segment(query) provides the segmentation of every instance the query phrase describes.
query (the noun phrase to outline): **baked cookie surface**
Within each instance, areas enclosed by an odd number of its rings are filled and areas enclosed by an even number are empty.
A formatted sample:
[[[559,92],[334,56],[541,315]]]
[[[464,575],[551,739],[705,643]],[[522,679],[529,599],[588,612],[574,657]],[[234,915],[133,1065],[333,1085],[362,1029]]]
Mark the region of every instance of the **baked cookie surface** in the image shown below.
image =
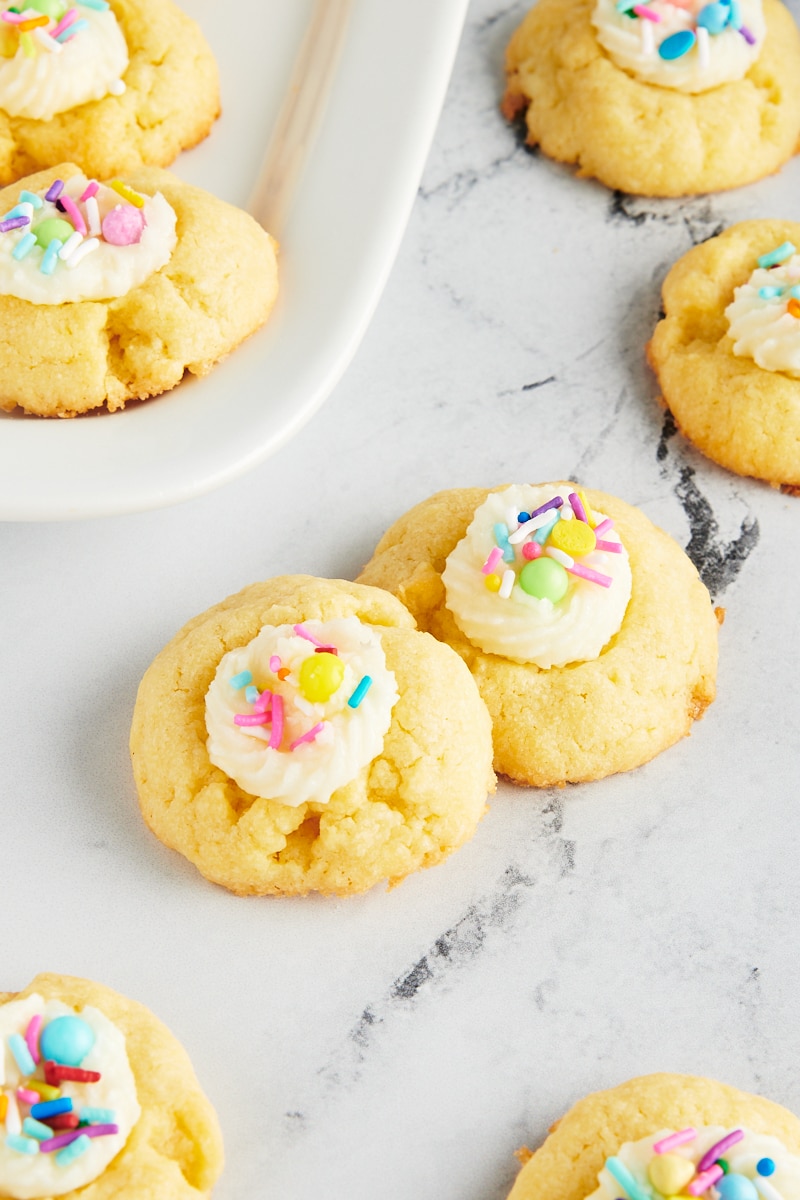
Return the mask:
[[[131,735],[132,760],[143,816],[158,838],[191,860],[206,877],[240,894],[304,894],[311,891],[342,895],[363,891],[382,880],[398,882],[412,871],[437,863],[473,835],[493,785],[490,719],[459,656],[415,628],[409,612],[393,597],[374,588],[304,576],[285,576],[252,585],[188,623],[159,655],[144,676],[137,699]],[[282,775],[296,774],[299,790],[279,801],[269,797],[274,778],[267,776],[266,796],[250,793],[210,759],[212,742],[222,740],[209,715],[214,683],[237,699],[236,710],[257,725],[258,707],[246,700],[245,683],[280,694],[313,662],[318,648],[330,668],[330,654],[307,638],[341,635],[341,622],[361,624],[363,638],[378,642],[391,676],[382,713],[387,727],[377,754],[372,743],[351,769],[351,777],[324,800],[316,785],[311,800],[305,787],[313,769],[329,770],[327,755],[361,737],[337,726],[370,707],[379,679],[361,702],[350,690],[354,680],[364,691],[360,668],[341,684],[349,703],[320,722],[317,710],[307,706],[290,721],[291,697],[283,695],[283,733],[269,750],[264,743],[277,732],[273,695],[272,724],[264,726],[263,741],[239,743],[236,752],[246,770],[279,754]],[[282,630],[283,645],[268,648],[262,666],[244,674],[237,659],[227,671],[219,667],[224,655],[252,646],[266,628]],[[300,623],[309,661],[298,662],[298,643],[291,630]],[[350,656],[339,643],[338,656],[348,669]],[[325,744],[322,724],[333,726]]]
[[[9,1136],[7,1108],[5,1128],[0,1121],[0,1192],[5,1195],[31,1198],[58,1195],[96,1200],[184,1200],[209,1196],[223,1166],[222,1137],[214,1110],[202,1092],[186,1053],[171,1033],[147,1008],[101,985],[86,980],[54,974],[41,974],[22,993],[0,993],[0,1021],[6,1035],[12,1027],[17,1037],[24,1037],[24,1026],[32,1013],[45,1015],[38,1034],[32,1035],[32,1045],[38,1044],[41,1061],[29,1078],[45,1081],[45,1058],[55,1058],[57,1064],[75,1065],[81,1052],[71,1056],[69,1038],[48,1028],[48,1018],[78,1026],[78,1033],[86,1034],[85,1020],[97,1031],[94,1046],[80,1061],[100,1075],[99,1083],[55,1082],[73,1101],[72,1111],[81,1112],[87,1103],[95,1110],[84,1119],[103,1125],[112,1115],[123,1133],[121,1111],[127,1104],[132,1124],[121,1147],[114,1145],[114,1158],[94,1175],[87,1163],[104,1139],[98,1135],[73,1162],[53,1161],[60,1148],[32,1155],[15,1151],[3,1141]],[[57,1190],[42,1190],[28,1178],[29,1165],[57,1181]],[[7,1085],[20,1074],[7,1042],[0,1050],[5,1056]],[[107,1080],[112,1112],[95,1108]],[[20,1100],[14,1107],[21,1121],[28,1117],[30,1105]],[[54,1128],[54,1137],[70,1133],[70,1128]],[[29,1142],[28,1126],[23,1126],[22,1137]],[[75,1188],[67,1186],[70,1177],[78,1181]]]
[[[274,241],[248,214],[156,168],[143,168],[125,177],[124,185],[149,201],[160,193],[173,213],[174,238],[165,244],[161,264],[123,293],[107,297],[48,304],[48,290],[81,282],[101,257],[98,250],[75,267],[57,257],[48,276],[42,247],[36,246],[20,262],[15,261],[29,225],[1,232],[0,256],[13,274],[36,282],[37,301],[0,293],[0,408],[10,411],[17,407],[37,415],[67,417],[104,407],[111,411],[123,408],[127,401],[156,395],[178,385],[186,372],[201,376],[267,320],[277,293],[277,265]],[[65,164],[26,178],[0,192],[0,212],[16,211],[22,192],[41,198],[58,179],[75,192],[76,219],[88,219],[90,200],[80,203],[85,178],[73,164]],[[115,265],[141,250],[141,244],[109,246]],[[119,196],[120,212],[136,216],[138,210]],[[40,209],[32,213],[32,240],[37,232]],[[69,233],[68,214],[54,214]],[[88,237],[76,254],[80,255],[96,238]],[[153,230],[145,226],[142,245]]]
[[[800,1155],[800,1122],[792,1113],[773,1102],[706,1078],[662,1073],[637,1078],[609,1090],[592,1094],[578,1101],[552,1128],[548,1137],[520,1171],[508,1200],[585,1200],[596,1195],[599,1174],[608,1158],[617,1155],[622,1144],[646,1138],[661,1131],[680,1131],[690,1127],[721,1126],[728,1130],[738,1127],[779,1139],[791,1156]]]
[[[0,99],[0,183],[5,184],[61,161],[76,161],[89,175],[103,178],[122,172],[131,172],[143,165],[166,166],[183,150],[205,138],[220,110],[218,73],[215,61],[199,27],[170,0],[108,0],[127,48],[128,64],[120,74],[125,87],[121,94],[107,94],[41,119],[4,112]],[[32,43],[36,66],[79,75],[86,74],[86,64],[79,56],[73,68],[71,60],[85,34],[82,30],[64,44],[60,53],[51,55],[37,42]],[[11,25],[0,26],[0,97],[3,89],[3,68],[13,61],[25,64],[25,54]],[[95,10],[86,9],[80,19],[96,21]],[[45,11],[55,3],[54,13],[60,11],[58,0],[49,0]],[[28,111],[29,105],[8,103]],[[38,83],[24,92],[41,90]],[[55,30],[59,27],[51,20],[49,28]]]
[[[358,581],[390,590],[410,609],[420,627],[453,647],[468,665],[492,718],[496,771],[517,782],[537,786],[592,780],[642,764],[685,735],[714,698],[717,655],[717,623],[707,591],[682,549],[638,510],[613,497],[587,490],[588,503],[610,518],[629,555],[632,591],[620,627],[595,659],[545,669],[483,651],[462,632],[447,604],[443,577],[446,561],[465,535],[477,509],[485,502],[491,491],[475,488],[441,492],[418,505],[388,529]]]
[[[580,175],[594,177],[611,188],[642,195],[675,196],[734,188],[774,172],[796,152],[800,135],[800,36],[789,11],[776,0],[763,0],[767,35],[758,59],[742,79],[693,95],[639,81],[615,64],[599,44],[591,18],[596,0],[539,0],[512,36],[507,53],[508,82],[502,110],[510,120],[525,112],[528,144],[537,145],[551,158],[578,166]]]
[[[756,220],[738,224],[691,250],[672,267],[663,285],[664,318],[658,323],[648,348],[648,359],[658,378],[664,400],[682,432],[710,459],[739,474],[758,477],[776,484],[800,485],[800,378],[759,366],[752,357],[735,354],[726,311],[734,299],[734,290],[746,284],[759,258],[786,242],[800,248],[800,223],[774,220]],[[789,336],[796,336],[800,321],[789,313],[781,317],[781,326],[789,325]],[[785,297],[777,298],[782,312],[788,306]]]

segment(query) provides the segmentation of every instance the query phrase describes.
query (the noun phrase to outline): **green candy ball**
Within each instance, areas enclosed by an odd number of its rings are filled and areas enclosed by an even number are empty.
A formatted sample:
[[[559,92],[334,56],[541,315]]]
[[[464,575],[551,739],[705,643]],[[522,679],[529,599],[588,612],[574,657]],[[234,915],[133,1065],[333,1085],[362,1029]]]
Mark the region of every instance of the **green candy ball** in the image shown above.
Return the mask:
[[[64,16],[67,10],[67,5],[64,0],[26,0],[25,9],[32,9],[53,19],[57,22]]]
[[[52,240],[57,238],[64,244],[75,230],[68,221],[54,217],[45,219],[38,224],[33,231],[39,245],[46,250]]]
[[[526,593],[539,599],[548,599],[554,603],[558,602],[566,593],[569,581],[567,572],[561,564],[550,557],[544,556],[526,563],[519,574],[519,584]]]

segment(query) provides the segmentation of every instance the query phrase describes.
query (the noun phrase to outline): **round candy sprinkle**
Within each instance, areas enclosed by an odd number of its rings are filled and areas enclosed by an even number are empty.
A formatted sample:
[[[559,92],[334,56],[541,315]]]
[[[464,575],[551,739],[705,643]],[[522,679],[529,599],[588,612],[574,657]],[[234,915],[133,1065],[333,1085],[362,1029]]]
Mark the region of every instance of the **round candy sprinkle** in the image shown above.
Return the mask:
[[[752,1181],[745,1176],[735,1173],[730,1173],[723,1176],[716,1184],[716,1189],[721,1200],[759,1200],[758,1192]]]
[[[119,246],[127,246],[139,243],[143,234],[145,223],[143,211],[130,205],[117,205],[103,219],[101,228],[104,239],[111,244]]]
[[[796,298],[791,298],[788,303],[787,308],[787,312],[796,319],[800,319],[800,303]]]
[[[526,512],[520,512],[517,516],[517,520],[519,525],[521,525],[530,520],[530,513]]]
[[[71,236],[74,230],[70,222],[57,217],[43,219],[33,230],[39,245],[46,250],[54,239],[58,239],[63,245]]]
[[[541,557],[543,551],[541,546],[535,542],[527,542],[523,544],[522,551],[523,557],[529,561]]]
[[[661,1193],[666,1196],[674,1196],[681,1192],[694,1176],[694,1165],[689,1159],[673,1153],[664,1153],[653,1158],[648,1166],[647,1172],[650,1183]]]
[[[518,582],[526,593],[539,599],[548,599],[554,603],[558,602],[566,593],[569,582],[567,572],[563,566],[550,557],[542,557],[526,563],[520,573]]]
[[[574,520],[569,522],[560,521],[553,530],[550,536],[550,543],[558,549],[573,557],[587,554],[595,549],[596,539],[594,532],[587,523],[580,520]]]
[[[759,1160],[756,1167],[757,1173],[761,1176],[766,1177],[770,1176],[775,1172],[776,1166],[774,1160],[768,1157],[766,1157]]]
[[[729,1166],[728,1162],[723,1158],[717,1159],[717,1165],[722,1169],[723,1173],[727,1175],[729,1172]]]
[[[672,61],[684,56],[692,49],[696,41],[696,34],[691,30],[681,30],[664,39],[658,47],[658,52],[661,58],[667,61]]]
[[[706,29],[710,35],[719,35],[723,30],[728,20],[729,10],[727,5],[717,0],[717,2],[707,4],[700,12],[697,17],[697,25]]]
[[[501,586],[501,578],[496,573],[492,573],[485,576],[484,582],[487,589],[492,592],[498,592]]]
[[[310,656],[302,663],[299,674],[299,689],[302,696],[311,702],[324,703],[339,689],[344,677],[344,665],[338,656],[327,652],[321,652]]]
[[[79,1017],[67,1015],[55,1018],[46,1025],[40,1036],[40,1051],[43,1058],[69,1066],[78,1067],[95,1043],[95,1035],[90,1025]]]

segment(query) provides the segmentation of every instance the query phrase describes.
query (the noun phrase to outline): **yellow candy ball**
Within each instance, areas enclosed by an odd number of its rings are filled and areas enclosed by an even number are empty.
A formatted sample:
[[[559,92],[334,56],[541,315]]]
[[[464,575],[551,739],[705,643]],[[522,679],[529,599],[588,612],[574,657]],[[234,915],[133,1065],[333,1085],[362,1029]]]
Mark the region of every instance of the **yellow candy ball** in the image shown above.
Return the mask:
[[[498,592],[501,586],[501,579],[496,573],[491,573],[486,576],[484,581],[487,589],[492,592]]]
[[[692,1163],[687,1159],[675,1154],[665,1153],[654,1157],[648,1167],[648,1178],[651,1184],[665,1196],[672,1196],[680,1193],[695,1175],[695,1169]]]
[[[566,521],[560,520],[553,529],[550,535],[549,540],[552,545],[572,557],[581,556],[589,553],[595,548],[596,540],[594,532],[589,525],[576,519]]]
[[[337,655],[329,652],[313,653],[302,663],[299,674],[299,690],[304,698],[313,703],[325,702],[339,689],[344,677],[344,665]]]

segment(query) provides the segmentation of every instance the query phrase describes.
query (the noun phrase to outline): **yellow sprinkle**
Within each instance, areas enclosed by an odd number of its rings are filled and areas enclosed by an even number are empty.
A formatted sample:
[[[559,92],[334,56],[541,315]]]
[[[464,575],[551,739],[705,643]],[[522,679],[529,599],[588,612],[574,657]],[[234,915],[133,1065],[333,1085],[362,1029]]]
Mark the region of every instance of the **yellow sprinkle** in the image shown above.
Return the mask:
[[[496,592],[499,591],[502,582],[500,577],[496,573],[491,573],[486,575],[484,580],[486,588],[492,592]]]
[[[138,208],[143,208],[146,200],[139,194],[119,180],[113,180],[109,186],[119,194],[124,199],[133,205]]]
[[[37,52],[36,48],[30,33],[22,33],[20,36],[20,43],[26,56],[29,57],[35,57]]]
[[[0,1094],[0,1123],[4,1122],[6,1117],[8,1106],[8,1097],[4,1094]]]
[[[580,489],[576,489],[576,493],[579,497],[583,505],[587,518],[588,523],[592,529],[598,523],[584,492]]]
[[[61,1097],[61,1089],[38,1080],[28,1079],[25,1084],[26,1088],[39,1094],[42,1100],[52,1100]]]

